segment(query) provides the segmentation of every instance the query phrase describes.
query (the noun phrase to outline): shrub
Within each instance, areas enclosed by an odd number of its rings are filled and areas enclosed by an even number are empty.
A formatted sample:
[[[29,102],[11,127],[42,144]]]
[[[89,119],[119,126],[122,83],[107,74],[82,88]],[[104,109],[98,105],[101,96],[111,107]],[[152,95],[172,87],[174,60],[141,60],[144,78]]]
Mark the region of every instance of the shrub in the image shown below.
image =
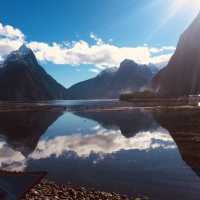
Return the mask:
[[[137,92],[122,94],[120,96],[120,100],[127,100],[141,98],[154,98],[158,97],[157,94],[151,91],[147,90],[141,92]]]

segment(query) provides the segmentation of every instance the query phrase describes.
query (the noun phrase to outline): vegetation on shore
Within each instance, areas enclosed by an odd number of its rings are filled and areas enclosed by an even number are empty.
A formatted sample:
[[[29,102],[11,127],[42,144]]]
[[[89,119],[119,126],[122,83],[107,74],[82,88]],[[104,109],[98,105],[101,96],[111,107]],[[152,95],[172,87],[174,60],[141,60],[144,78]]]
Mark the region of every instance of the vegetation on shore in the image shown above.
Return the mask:
[[[144,90],[146,91],[123,94],[120,96],[120,100],[123,101],[135,103],[136,106],[185,106],[191,104],[191,102],[189,102],[189,98],[187,96],[185,97],[178,97],[180,98],[169,96],[161,96],[158,94],[154,92],[149,90]],[[198,104],[196,103],[198,102],[194,102],[194,105]]]
[[[154,92],[147,90],[141,92],[137,91],[139,92],[128,93],[122,94],[120,96],[120,100],[125,100],[123,101],[135,99],[141,98],[139,99],[143,98],[145,99],[149,98],[147,99],[152,98],[150,99],[154,98],[158,98],[159,96]]]

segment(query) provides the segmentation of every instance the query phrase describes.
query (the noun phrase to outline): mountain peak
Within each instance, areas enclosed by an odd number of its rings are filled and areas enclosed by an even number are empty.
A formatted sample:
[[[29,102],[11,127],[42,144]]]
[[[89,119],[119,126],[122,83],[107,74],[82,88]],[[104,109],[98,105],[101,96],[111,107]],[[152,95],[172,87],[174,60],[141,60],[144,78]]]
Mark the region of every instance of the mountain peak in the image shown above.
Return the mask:
[[[2,68],[0,71],[0,100],[41,100],[60,99],[64,99],[66,95],[66,89],[55,80],[48,74],[46,72],[39,64],[32,50],[27,47],[26,45],[22,45],[19,49],[10,53],[5,60]]]
[[[134,61],[129,59],[124,59],[120,64],[120,66],[131,65],[129,64],[133,65],[133,64],[137,65],[138,64]]]
[[[18,52],[22,55],[26,55],[32,53],[32,50],[25,45],[24,43],[22,46],[21,44],[21,46],[18,50]]]
[[[120,94],[129,92],[133,92],[138,91],[143,88],[148,87],[151,81],[154,74],[149,67],[135,63],[134,61],[126,59],[121,63],[120,68],[110,68],[103,71],[95,77],[82,82],[76,84],[70,87],[68,90],[67,98],[70,99],[105,99],[112,98],[110,99],[119,98]]]
[[[119,73],[123,72],[127,73],[128,71],[132,71],[133,69],[135,70],[139,69],[137,70],[140,70],[142,65],[137,64],[135,61],[128,59],[123,60],[120,64],[120,66],[118,72]]]
[[[7,57],[4,62],[4,64],[6,64],[10,62],[23,62],[33,65],[38,64],[37,60],[32,50],[29,48],[24,44],[19,48],[19,49],[10,53]]]

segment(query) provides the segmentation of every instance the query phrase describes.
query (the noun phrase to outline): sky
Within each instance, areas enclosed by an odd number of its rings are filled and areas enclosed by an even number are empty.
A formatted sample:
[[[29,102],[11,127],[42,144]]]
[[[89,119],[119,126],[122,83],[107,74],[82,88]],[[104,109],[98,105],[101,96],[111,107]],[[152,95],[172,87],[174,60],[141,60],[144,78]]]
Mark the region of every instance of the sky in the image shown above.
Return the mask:
[[[0,60],[2,62],[10,52],[17,49],[24,43],[33,50],[40,63],[49,74],[66,87],[70,86],[77,82],[85,80],[95,76],[102,70],[112,67],[119,67],[120,63],[125,59],[131,59],[139,63],[144,64],[152,63],[160,67],[166,65],[175,50],[179,38],[181,34],[192,21],[199,12],[200,4],[200,0],[96,0],[19,0],[2,0],[0,8]]]

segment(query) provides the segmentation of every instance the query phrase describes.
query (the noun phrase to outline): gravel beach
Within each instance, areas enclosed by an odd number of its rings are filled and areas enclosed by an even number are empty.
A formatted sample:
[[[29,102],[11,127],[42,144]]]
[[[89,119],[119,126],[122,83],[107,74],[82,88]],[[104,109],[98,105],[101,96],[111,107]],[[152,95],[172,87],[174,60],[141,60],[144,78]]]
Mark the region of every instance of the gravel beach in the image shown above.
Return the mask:
[[[59,185],[53,182],[45,180],[42,180],[42,181],[29,191],[21,200],[148,200],[150,199],[146,197],[128,198],[127,196],[114,193],[102,192],[101,191],[89,190],[83,187],[75,187],[71,185],[63,185],[61,184]]]

